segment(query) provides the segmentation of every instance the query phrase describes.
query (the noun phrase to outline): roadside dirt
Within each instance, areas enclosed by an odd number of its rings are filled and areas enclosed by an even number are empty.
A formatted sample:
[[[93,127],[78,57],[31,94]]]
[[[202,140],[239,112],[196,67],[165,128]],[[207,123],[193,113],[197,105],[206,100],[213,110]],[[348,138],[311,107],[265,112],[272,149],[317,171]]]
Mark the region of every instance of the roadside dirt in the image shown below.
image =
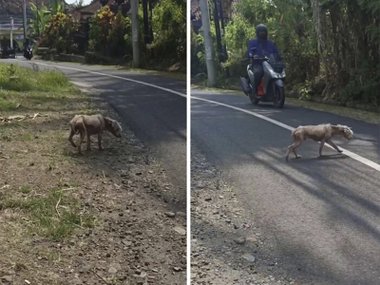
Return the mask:
[[[260,229],[256,227],[254,219],[254,209],[248,211],[239,204],[233,189],[224,181],[221,173],[212,165],[206,159],[196,146],[192,144],[191,179],[191,276],[193,285],[223,284],[240,285],[244,284],[279,285],[302,284],[297,282],[281,270],[281,266],[275,257],[266,255],[266,237],[260,234]]]
[[[92,152],[84,151],[84,155],[79,155],[67,140],[69,132],[68,121],[77,113],[85,111],[94,113],[99,112],[118,119],[117,115],[102,101],[81,100],[68,103],[58,111],[43,110],[34,118],[32,111],[22,110],[0,114],[4,117],[12,115],[29,113],[30,117],[0,122],[0,199],[6,200],[11,198],[21,203],[36,197],[42,197],[54,190],[59,190],[75,202],[80,217],[86,215],[91,217],[91,225],[78,225],[72,234],[65,238],[56,240],[40,234],[36,229],[39,225],[28,215],[28,211],[13,204],[0,204],[0,284],[77,284],[185,284],[186,276],[186,211],[176,213],[171,202],[171,193],[175,193],[174,185],[170,184],[164,169],[152,156],[149,151],[133,134],[124,123],[124,135],[120,140],[108,135],[104,135],[104,151],[98,151],[95,137]],[[56,214],[54,218],[59,220],[64,210],[74,206],[62,200],[56,200],[55,208]]]

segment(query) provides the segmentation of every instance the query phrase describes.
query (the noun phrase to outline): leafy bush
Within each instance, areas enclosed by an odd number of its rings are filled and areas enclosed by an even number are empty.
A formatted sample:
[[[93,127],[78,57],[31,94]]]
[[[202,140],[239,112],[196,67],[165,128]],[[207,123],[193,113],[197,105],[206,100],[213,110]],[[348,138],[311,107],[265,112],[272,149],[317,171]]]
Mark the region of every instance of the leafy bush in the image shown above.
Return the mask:
[[[178,61],[182,62],[186,61],[186,1],[180,0],[162,0],[154,7],[153,14],[153,26],[154,40],[151,47],[154,49],[154,54],[161,59],[169,59],[173,63]]]
[[[73,41],[73,35],[76,30],[77,32],[78,25],[71,16],[66,14],[62,12],[58,12],[49,19],[41,37],[40,46],[47,46],[56,49],[58,53],[69,53],[74,50]]]
[[[96,51],[100,53],[106,55],[108,48],[108,44],[107,40],[109,35],[114,17],[114,13],[110,10],[109,6],[105,6],[98,10],[96,14],[91,20],[90,25],[89,42],[89,46],[90,50]]]
[[[125,17],[119,12],[115,15],[107,5],[99,9],[95,16],[91,19],[90,26],[89,44],[90,50],[97,52],[105,56],[120,57],[126,54],[132,54],[132,44],[130,35],[131,33],[131,23],[129,18]]]

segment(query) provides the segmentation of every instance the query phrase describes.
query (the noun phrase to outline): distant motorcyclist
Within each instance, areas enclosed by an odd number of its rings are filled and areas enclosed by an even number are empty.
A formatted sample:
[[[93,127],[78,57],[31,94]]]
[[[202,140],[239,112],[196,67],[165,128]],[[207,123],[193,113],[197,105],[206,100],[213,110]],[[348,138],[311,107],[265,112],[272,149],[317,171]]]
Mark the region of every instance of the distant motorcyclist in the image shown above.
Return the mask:
[[[29,60],[33,57],[33,53],[32,44],[33,44],[32,40],[31,40],[27,38],[28,39],[25,39],[24,43],[24,47],[23,51],[24,53],[24,57]]]
[[[265,24],[259,24],[256,28],[256,39],[249,40],[248,45],[248,58],[253,59],[250,68],[253,72],[254,76],[254,82],[250,82],[253,87],[253,91],[256,92],[257,87],[262,77],[264,72],[263,73],[262,60],[259,59],[261,58],[273,56],[276,60],[281,58],[278,50],[274,42],[268,40],[268,30]]]

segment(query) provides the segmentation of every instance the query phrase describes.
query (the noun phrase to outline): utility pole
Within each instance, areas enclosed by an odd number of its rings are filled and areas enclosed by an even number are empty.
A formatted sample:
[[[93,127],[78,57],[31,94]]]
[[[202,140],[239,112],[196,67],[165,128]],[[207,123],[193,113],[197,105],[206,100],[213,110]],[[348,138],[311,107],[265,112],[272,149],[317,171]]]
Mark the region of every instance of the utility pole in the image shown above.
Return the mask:
[[[14,20],[12,16],[10,19],[11,23],[10,38],[10,49],[14,50],[13,49],[13,36]]]
[[[26,0],[23,0],[23,27],[24,43],[27,37],[27,15],[26,11],[27,5]]]
[[[138,17],[138,0],[131,0],[131,14],[132,34],[132,38],[133,58],[133,66],[135,67],[139,67],[140,65],[140,57],[139,44]]]
[[[216,82],[216,72],[213,51],[213,45],[211,36],[210,31],[210,20],[209,15],[208,0],[200,0],[199,3],[201,11],[202,27],[203,34],[204,38],[205,51],[206,59],[206,63],[208,78],[208,86],[213,87],[211,86],[215,86]]]

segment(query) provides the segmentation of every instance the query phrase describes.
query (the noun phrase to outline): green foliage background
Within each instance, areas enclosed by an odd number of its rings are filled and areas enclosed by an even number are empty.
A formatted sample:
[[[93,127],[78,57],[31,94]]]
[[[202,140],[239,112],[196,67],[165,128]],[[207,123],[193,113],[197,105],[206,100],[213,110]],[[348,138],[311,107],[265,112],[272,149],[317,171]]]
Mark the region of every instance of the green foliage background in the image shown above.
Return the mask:
[[[220,77],[225,81],[229,81],[232,77],[237,83],[239,75],[245,75],[245,64],[241,60],[246,58],[247,46],[247,41],[255,37],[255,26],[260,23],[265,23],[269,30],[269,38],[277,44],[285,60],[287,71],[286,85],[288,92],[296,94],[303,99],[311,99],[329,101],[344,105],[364,105],[371,108],[380,108],[380,1],[360,0],[346,0],[342,1],[326,0],[240,0],[234,2],[228,7],[232,15],[225,25],[225,41],[229,57],[226,63],[217,62],[221,72]],[[192,47],[196,52],[192,52],[192,63],[197,73],[206,72],[204,63],[203,38],[193,34],[192,39]],[[209,0],[209,6],[213,7],[213,0]]]
[[[151,25],[153,32],[153,42],[147,45],[144,43],[143,26],[143,10],[141,1],[139,7],[139,41],[141,61],[147,67],[166,68],[174,64],[180,63],[181,70],[186,70],[186,1],[180,0],[160,0],[151,2],[153,6],[152,10]],[[113,13],[107,4],[98,10],[94,16],[90,18],[89,28],[88,51],[92,52],[88,57],[93,62],[100,60],[106,62],[113,62],[112,59],[119,63],[127,63],[132,61],[132,40],[131,21],[129,16],[123,16],[121,12]],[[54,7],[43,6],[38,9],[35,5],[31,7],[34,14],[34,18],[31,23],[31,36],[38,39],[38,45],[57,50],[58,53],[76,53],[78,50],[74,41],[75,35],[78,32],[79,26],[63,8],[60,1],[56,1]]]

